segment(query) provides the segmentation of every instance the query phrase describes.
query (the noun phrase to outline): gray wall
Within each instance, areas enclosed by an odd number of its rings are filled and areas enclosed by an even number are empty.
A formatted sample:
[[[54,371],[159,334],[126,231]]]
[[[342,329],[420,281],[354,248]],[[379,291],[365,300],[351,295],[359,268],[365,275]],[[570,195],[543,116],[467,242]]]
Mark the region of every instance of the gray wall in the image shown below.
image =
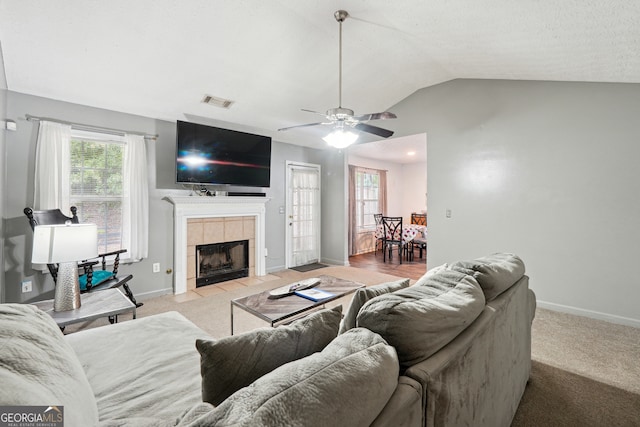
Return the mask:
[[[164,272],[169,268],[173,269],[173,205],[161,199],[170,193],[187,195],[189,191],[174,183],[175,123],[53,100],[9,91],[7,99],[7,115],[18,122],[18,132],[7,134],[6,143],[7,174],[6,189],[7,198],[4,209],[5,264],[6,288],[3,302],[27,302],[53,297],[53,284],[49,275],[33,271],[30,265],[31,238],[32,232],[22,211],[33,204],[33,188],[34,160],[38,125],[24,120],[25,114],[59,119],[71,122],[160,135],[156,141],[147,141],[150,193],[150,224],[149,258],[137,263],[121,266],[121,273],[135,275],[131,285],[133,292],[142,299],[172,291],[173,277]],[[274,141],[272,160],[272,186],[264,190],[271,199],[267,206],[267,230],[266,239],[269,256],[266,263],[268,272],[284,268],[285,219],[278,209],[285,204],[284,169],[286,160],[320,163],[327,178],[322,184],[325,192],[341,195],[342,176],[332,171],[335,167],[326,162],[340,161],[338,168],[343,168],[342,158],[316,150]],[[330,242],[326,242],[323,233],[323,252],[328,258],[345,262],[346,250]],[[20,282],[26,279],[33,280],[33,293],[21,294]],[[339,232],[336,221],[328,221],[327,240]],[[334,214],[327,203],[323,208],[323,222]],[[344,202],[336,201],[333,205],[336,213],[344,211]],[[236,125],[227,128],[265,134],[256,130]],[[188,118],[202,123],[222,126],[222,122],[198,120],[200,118]],[[161,264],[161,273],[152,273],[152,265],[155,261]],[[255,191],[257,190],[238,187],[227,187],[232,191]]]
[[[0,213],[4,213],[6,196],[6,186],[5,182],[6,170],[6,158],[5,143],[6,139],[5,135],[7,131],[0,129]],[[0,47],[0,122],[7,119],[7,90],[6,78],[1,44]],[[0,265],[4,266],[4,221],[0,221]],[[5,278],[4,267],[0,273],[0,302],[4,300]]]
[[[640,258],[640,167],[640,85],[478,80],[455,80],[416,92],[392,109],[400,118],[394,124],[399,136],[427,132],[428,137],[429,235],[428,265],[432,267],[445,262],[476,257],[500,251],[516,253],[523,258],[540,306],[640,326],[640,277],[634,269]],[[452,218],[445,218],[446,209],[452,209]]]

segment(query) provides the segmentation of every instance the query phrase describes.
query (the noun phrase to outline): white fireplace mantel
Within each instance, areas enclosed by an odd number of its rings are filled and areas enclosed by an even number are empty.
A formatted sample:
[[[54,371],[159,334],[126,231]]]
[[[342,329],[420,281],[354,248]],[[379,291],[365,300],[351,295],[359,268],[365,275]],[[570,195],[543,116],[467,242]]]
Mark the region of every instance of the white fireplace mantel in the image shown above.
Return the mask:
[[[266,203],[271,199],[264,197],[250,197],[234,196],[218,197],[196,196],[167,196],[163,198],[174,205],[174,294],[181,294],[187,292],[187,220],[193,218],[206,218],[244,216],[255,216],[255,276],[262,276],[266,274],[265,259],[265,221]]]

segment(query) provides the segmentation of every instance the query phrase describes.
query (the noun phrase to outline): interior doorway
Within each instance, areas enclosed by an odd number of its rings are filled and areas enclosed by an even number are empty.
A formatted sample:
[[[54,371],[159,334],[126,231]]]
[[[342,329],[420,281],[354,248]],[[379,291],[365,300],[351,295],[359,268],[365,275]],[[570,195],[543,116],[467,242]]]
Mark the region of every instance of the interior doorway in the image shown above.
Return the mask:
[[[403,224],[410,224],[412,213],[427,213],[427,133],[398,137],[355,145],[349,148],[347,159],[348,165],[358,167],[362,169],[383,170],[386,174],[386,203],[378,209],[386,216],[403,217]],[[349,230],[349,257],[364,255],[374,252],[375,244],[375,230],[373,226],[368,229],[361,226],[356,230],[352,220],[347,223]],[[426,254],[420,259],[417,251],[413,262],[422,264],[421,269],[426,267]],[[362,258],[353,259],[354,263],[366,261],[376,263],[376,257],[363,256]],[[382,265],[382,256],[379,261]]]

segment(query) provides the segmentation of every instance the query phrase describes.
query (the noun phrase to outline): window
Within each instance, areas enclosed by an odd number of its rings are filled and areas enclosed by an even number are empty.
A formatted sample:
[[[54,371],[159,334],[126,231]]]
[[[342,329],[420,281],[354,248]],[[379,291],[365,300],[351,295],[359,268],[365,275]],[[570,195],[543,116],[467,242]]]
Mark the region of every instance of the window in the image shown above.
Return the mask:
[[[380,203],[380,175],[378,171],[368,170],[364,170],[359,168],[356,170],[355,193],[356,225],[358,231],[365,231],[375,229],[375,223],[374,214],[383,212]]]
[[[71,205],[79,207],[79,218],[81,222],[90,222],[98,224],[100,252],[122,249],[126,250],[120,260],[135,261],[148,257],[148,234],[149,210],[147,159],[144,135],[123,132],[119,135],[98,130],[86,131],[86,126],[40,120],[35,163],[34,207],[39,210],[48,209],[60,209],[67,213]]]
[[[120,137],[101,133],[72,130],[70,144],[70,165],[71,171],[69,184],[70,188],[69,195],[70,205],[78,207],[78,215],[82,222],[95,223],[98,227],[98,252],[103,253],[123,248],[123,217],[124,143]]]

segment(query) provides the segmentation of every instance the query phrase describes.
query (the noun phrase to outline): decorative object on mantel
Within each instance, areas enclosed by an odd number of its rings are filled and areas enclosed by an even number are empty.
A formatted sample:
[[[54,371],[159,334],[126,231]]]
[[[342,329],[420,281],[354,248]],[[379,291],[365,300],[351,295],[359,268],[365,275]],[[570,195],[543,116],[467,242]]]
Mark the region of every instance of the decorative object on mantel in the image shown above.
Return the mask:
[[[339,23],[339,68],[338,107],[327,110],[326,114],[306,109],[301,110],[320,115],[325,117],[327,121],[293,126],[278,129],[278,131],[283,131],[295,128],[322,125],[332,125],[332,131],[322,139],[329,145],[336,148],[345,148],[354,143],[358,137],[358,133],[351,130],[351,129],[376,135],[385,138],[392,136],[394,132],[389,130],[367,124],[371,120],[393,119],[397,116],[390,112],[373,113],[355,116],[353,110],[342,107],[342,24],[349,15],[347,11],[343,10],[339,10],[334,13],[335,20]]]
[[[92,258],[98,256],[97,234],[97,226],[93,224],[73,224],[69,223],[62,225],[39,225],[34,228],[34,235],[32,257],[32,262],[46,264],[59,263],[53,307],[54,311],[66,311],[79,308],[81,304],[77,261]]]

